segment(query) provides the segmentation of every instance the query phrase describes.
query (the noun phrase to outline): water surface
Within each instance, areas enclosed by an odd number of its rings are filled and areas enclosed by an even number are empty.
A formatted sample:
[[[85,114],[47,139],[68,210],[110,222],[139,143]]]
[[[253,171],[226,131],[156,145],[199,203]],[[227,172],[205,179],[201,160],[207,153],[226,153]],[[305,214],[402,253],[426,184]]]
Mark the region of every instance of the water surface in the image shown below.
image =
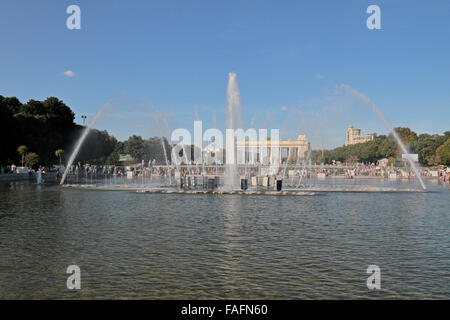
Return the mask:
[[[430,186],[434,193],[352,193],[332,192],[309,196],[140,194],[130,191],[99,191],[64,188],[54,185],[39,186],[28,182],[14,182],[0,185],[0,298],[55,299],[73,298],[162,299],[239,298],[249,299],[349,298],[450,298],[450,232],[450,192],[443,186]],[[71,291],[66,288],[66,268],[73,263],[81,268],[81,291]],[[366,285],[366,269],[373,263],[381,268],[381,291],[369,291]]]

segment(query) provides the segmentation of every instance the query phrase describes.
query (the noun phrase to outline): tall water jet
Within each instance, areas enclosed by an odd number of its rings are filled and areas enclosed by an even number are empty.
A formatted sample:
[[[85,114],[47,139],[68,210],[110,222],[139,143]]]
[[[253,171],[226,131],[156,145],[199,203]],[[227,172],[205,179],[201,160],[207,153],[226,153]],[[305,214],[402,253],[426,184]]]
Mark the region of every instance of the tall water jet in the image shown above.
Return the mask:
[[[237,76],[235,72],[230,72],[229,77],[227,91],[227,98],[226,121],[226,129],[233,129],[243,128],[241,114],[240,97],[240,93],[237,80]],[[233,189],[237,187],[238,180],[237,173],[237,163],[236,152],[234,152],[234,159],[233,163],[226,163],[225,168],[225,176],[224,187],[227,189]],[[233,140],[233,149],[236,146]]]
[[[76,146],[70,157],[65,170],[62,178],[60,184],[61,185],[63,184],[69,171],[69,169],[72,165],[81,148],[82,145],[90,131],[92,127],[96,122],[110,106],[109,102],[102,107],[92,119],[84,130],[81,136],[78,140],[76,144]]]
[[[161,144],[163,149],[164,157],[167,169],[167,173],[169,180],[169,185],[173,184],[172,183],[171,178],[171,174],[169,162],[167,153],[165,139],[164,139],[161,127],[158,123],[163,122],[166,126],[168,129],[168,125],[163,116],[161,113],[157,112],[153,105],[152,104],[153,116],[153,117],[155,124],[159,131],[159,135]],[[178,167],[177,170],[178,172]]]
[[[243,128],[241,113],[240,97],[240,93],[237,80],[237,75],[233,72],[229,72],[229,78],[227,90],[227,128],[235,129],[239,128]]]
[[[383,122],[392,134],[398,145],[401,149],[404,154],[408,154],[409,153],[406,147],[388,120],[384,116],[373,101],[362,93],[351,87],[345,84],[340,84],[340,88],[345,90],[348,93],[352,94],[360,99],[365,103],[371,107],[373,111]],[[418,169],[414,162],[407,156],[407,160],[409,163],[420,183],[423,189],[426,190],[426,186],[425,185]]]

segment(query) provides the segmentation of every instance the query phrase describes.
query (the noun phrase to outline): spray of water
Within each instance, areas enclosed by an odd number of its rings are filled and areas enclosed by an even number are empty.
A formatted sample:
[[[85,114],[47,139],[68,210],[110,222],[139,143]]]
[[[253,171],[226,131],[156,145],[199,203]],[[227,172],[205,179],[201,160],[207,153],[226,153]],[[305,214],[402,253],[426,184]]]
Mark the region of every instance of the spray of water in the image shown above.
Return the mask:
[[[91,120],[88,125],[84,130],[81,136],[78,140],[75,148],[71,155],[67,164],[66,169],[61,180],[60,184],[62,185],[64,182],[69,171],[69,169],[72,165],[82,146],[91,129],[96,122],[96,121],[112,106],[108,103],[103,106]]]
[[[168,130],[168,125],[162,114],[156,110],[152,103],[151,105],[152,113],[152,114],[155,126],[158,128],[160,141],[162,146],[165,161],[167,169],[167,173],[169,180],[169,184],[171,185],[172,184],[170,167],[167,153],[165,139],[164,139],[162,130],[160,124],[161,122],[166,125],[166,126]]]
[[[240,91],[238,86],[237,77],[236,73],[230,71],[229,76],[227,91],[227,128],[234,129],[243,128],[243,124],[241,114],[241,110]]]
[[[403,153],[407,154],[409,153],[406,147],[391,124],[385,117],[373,101],[365,95],[357,90],[345,84],[342,84],[337,87],[343,90],[347,93],[356,97],[363,101],[366,105],[370,106],[373,111],[383,122],[392,134],[398,145],[401,149]],[[423,189],[426,190],[426,187],[422,179],[419,171],[415,163],[408,157],[407,159],[409,163],[420,183]]]
[[[240,93],[238,85],[236,73],[232,72],[228,74],[229,76],[227,91],[226,128],[231,129],[243,128],[241,114],[240,97]],[[237,170],[236,157],[233,164],[226,164],[225,169],[225,179],[224,188],[233,190],[237,185]]]

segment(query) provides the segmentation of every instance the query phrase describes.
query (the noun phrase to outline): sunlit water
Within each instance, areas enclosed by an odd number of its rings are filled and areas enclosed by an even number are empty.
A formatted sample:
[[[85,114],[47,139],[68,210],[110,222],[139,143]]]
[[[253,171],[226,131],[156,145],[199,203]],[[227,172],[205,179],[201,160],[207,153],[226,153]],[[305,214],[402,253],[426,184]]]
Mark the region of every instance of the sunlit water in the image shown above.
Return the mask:
[[[216,298],[332,298],[450,298],[450,191],[441,185],[428,186],[436,192],[418,193],[356,193],[326,192],[311,196],[297,196],[141,194],[131,191],[97,191],[21,182],[0,185],[0,298],[58,299],[63,298],[187,299]],[[381,291],[370,291],[366,285],[366,269],[371,263],[381,267]],[[81,267],[81,291],[68,290],[66,268],[73,263]],[[362,183],[342,180],[331,183]],[[385,180],[379,180],[378,184],[390,184]]]

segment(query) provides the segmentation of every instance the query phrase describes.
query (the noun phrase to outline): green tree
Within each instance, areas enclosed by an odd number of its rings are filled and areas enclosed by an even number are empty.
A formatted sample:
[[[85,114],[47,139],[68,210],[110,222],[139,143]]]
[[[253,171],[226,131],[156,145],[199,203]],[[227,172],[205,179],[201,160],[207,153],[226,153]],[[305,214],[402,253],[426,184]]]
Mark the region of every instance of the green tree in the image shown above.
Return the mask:
[[[419,162],[423,165],[433,165],[436,160],[436,152],[437,148],[445,142],[448,138],[444,135],[443,136],[435,134],[436,135],[424,134],[420,134],[414,143],[413,149],[419,156]]]
[[[125,152],[126,154],[130,154],[137,162],[139,162],[144,159],[144,141],[142,137],[140,136],[132,135],[128,140],[124,142],[125,144]]]
[[[91,164],[104,164],[113,151],[115,146],[117,142],[116,138],[108,134],[107,131],[102,131],[94,129],[91,129],[82,147],[75,160],[77,162],[88,162]],[[85,129],[85,128],[81,126],[77,126],[76,130],[72,136],[72,141],[76,141],[81,136]]]
[[[394,129],[402,141],[405,145],[406,146],[408,146],[411,142],[417,138],[417,134],[409,128],[405,127],[396,127]]]
[[[22,158],[22,168],[24,165],[24,158],[27,153],[28,153],[28,147],[24,145],[22,145],[18,147],[17,151]]]
[[[111,152],[106,161],[107,164],[112,165],[118,165],[119,163],[119,155],[125,153],[124,148],[124,142],[118,142],[114,147],[113,151]]]
[[[161,141],[161,137],[152,137],[145,141],[144,146],[144,160],[147,161],[151,160],[155,160],[157,164],[166,164],[165,161],[164,149],[165,148],[167,157],[170,162],[171,156],[171,147],[166,138]],[[164,143],[164,147],[163,149],[162,143]]]
[[[0,95],[0,135],[3,139],[0,149],[0,163],[20,162],[17,152],[17,146],[24,145],[39,154],[40,162],[45,165],[53,164],[55,159],[55,150],[60,149],[71,150],[83,131],[84,127],[74,124],[74,113],[64,102],[55,97],[49,97],[43,101],[29,100],[26,104],[22,104],[16,97],[4,97]],[[113,150],[118,141],[105,132],[93,129],[90,133],[81,150],[78,160],[93,163],[104,163]]]
[[[8,159],[12,159],[16,155],[17,141],[23,141],[17,137],[18,134],[16,122],[14,118],[14,112],[10,108],[7,101],[8,98],[4,98],[0,95],[0,137],[2,137],[1,145],[0,150],[0,163],[9,162]]]
[[[55,154],[58,158],[59,156],[59,161],[61,167],[62,160],[62,158],[61,160],[63,153],[64,155],[64,151],[63,149],[59,149],[55,151]]]
[[[45,114],[45,110],[42,102],[41,101],[30,99],[26,104],[22,105],[21,109],[22,110],[20,111],[29,116],[42,116]]]
[[[357,163],[359,159],[358,158],[357,156],[353,155],[349,155],[346,160],[347,162],[348,163],[353,164]]]
[[[447,141],[437,148],[436,153],[436,160],[441,164],[449,166],[450,164],[450,137]]]
[[[53,128],[60,130],[69,130],[73,129],[74,125],[73,123],[75,116],[74,114],[68,106],[64,104],[64,102],[55,97],[49,97],[42,102],[47,122]]]
[[[16,97],[4,97],[0,95],[0,105],[4,105],[13,115],[20,112],[20,111],[22,104]]]

